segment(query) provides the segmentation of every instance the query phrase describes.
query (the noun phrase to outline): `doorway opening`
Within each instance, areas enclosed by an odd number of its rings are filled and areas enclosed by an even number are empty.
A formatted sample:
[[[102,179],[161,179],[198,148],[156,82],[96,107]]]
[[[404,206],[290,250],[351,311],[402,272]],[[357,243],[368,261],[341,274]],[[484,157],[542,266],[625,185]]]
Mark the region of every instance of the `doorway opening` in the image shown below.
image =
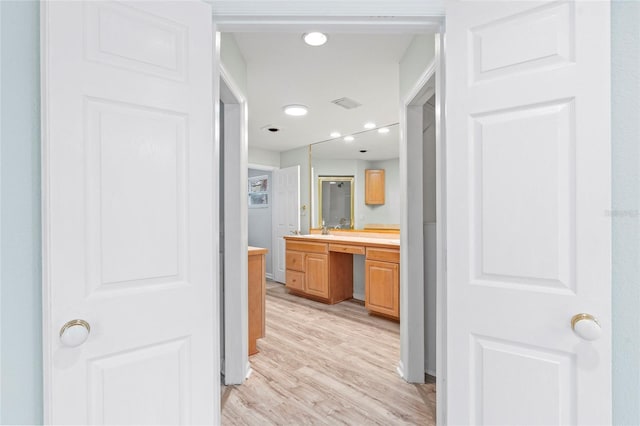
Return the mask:
[[[405,163],[399,167],[404,173],[401,189],[405,210],[400,221],[404,229],[414,229],[416,223],[420,232],[405,232],[401,239],[401,246],[403,251],[400,275],[406,277],[406,282],[401,287],[401,299],[405,307],[401,315],[401,334],[399,373],[407,381],[420,383],[425,381],[425,372],[436,373],[439,379],[441,368],[434,369],[427,359],[426,353],[433,352],[431,347],[427,347],[427,343],[437,332],[427,332],[425,308],[425,303],[432,303],[433,293],[426,292],[422,284],[432,273],[434,262],[436,268],[440,268],[442,243],[438,240],[443,237],[443,233],[437,232],[435,238],[431,233],[429,239],[430,245],[426,247],[423,234],[428,228],[423,215],[424,207],[421,202],[419,207],[415,205],[415,194],[408,195],[408,184],[411,180],[413,190],[419,189],[421,201],[425,197],[422,193],[423,185],[414,186],[412,177],[416,174],[415,168],[419,167],[419,181],[422,182],[423,156],[423,148],[425,128],[420,128],[416,136],[420,146],[419,154],[413,158],[409,148],[415,144],[405,126],[404,140],[405,146],[402,155]],[[437,56],[420,78],[427,76],[427,80],[419,81],[423,86],[431,79],[431,93],[429,97],[422,93],[422,98],[417,100],[417,93],[409,100],[403,99],[406,117],[401,117],[400,124],[408,125],[410,120],[408,111],[414,108],[420,111],[420,123],[424,122],[425,106],[430,101],[434,121],[430,130],[435,129],[436,139],[442,139],[444,134],[439,128],[444,124],[440,120],[443,95],[436,95],[435,87],[442,81],[435,75],[441,72],[439,58],[439,48],[436,46]],[[425,271],[425,253],[433,255],[432,247],[434,238],[436,251],[435,261],[431,260],[429,271]],[[247,30],[252,24],[237,24],[229,25],[234,31]],[[435,148],[435,157],[436,167],[442,167],[439,159],[442,155],[441,148]],[[434,183],[436,196],[439,202],[442,183]],[[282,31],[286,25],[274,24],[270,31]],[[444,228],[444,221],[428,222],[439,229]],[[436,282],[441,283],[442,271],[436,273]],[[218,23],[218,30],[225,30],[224,23]],[[438,310],[438,318],[442,318],[443,313]],[[439,204],[435,210],[444,211]],[[309,181],[312,182],[311,170],[309,170]],[[437,43],[441,43],[440,37],[436,37]],[[418,276],[412,273],[420,269]],[[413,214],[408,211],[410,203]],[[436,292],[439,299],[442,292]],[[443,142],[434,142],[437,146]]]

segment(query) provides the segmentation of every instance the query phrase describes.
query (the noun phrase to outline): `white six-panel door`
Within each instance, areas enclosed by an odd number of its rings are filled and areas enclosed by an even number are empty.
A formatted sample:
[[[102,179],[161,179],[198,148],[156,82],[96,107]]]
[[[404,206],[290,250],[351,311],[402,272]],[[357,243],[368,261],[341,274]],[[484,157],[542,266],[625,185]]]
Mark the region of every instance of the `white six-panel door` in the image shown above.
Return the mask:
[[[211,6],[202,2],[143,2],[53,1],[42,3],[43,126],[44,312],[45,421],[58,424],[212,424],[218,413],[217,327],[214,306],[215,255],[213,203],[212,60]],[[87,341],[76,347],[65,346],[58,335],[62,326],[73,319],[83,319],[91,326]]]
[[[446,20],[447,170],[447,420],[449,424],[519,425],[610,424],[611,418],[610,222],[605,213],[610,207],[609,3],[605,1],[516,2],[452,1],[447,2]],[[600,339],[588,342],[572,331],[571,318],[578,313],[592,314],[600,323]],[[577,326],[598,327],[588,320]]]
[[[281,169],[274,170],[273,175],[273,203],[274,207],[273,222],[273,233],[274,280],[279,282],[284,283],[286,279],[286,250],[284,236],[300,230],[300,216],[299,212],[300,196],[299,180],[300,166],[293,166]]]

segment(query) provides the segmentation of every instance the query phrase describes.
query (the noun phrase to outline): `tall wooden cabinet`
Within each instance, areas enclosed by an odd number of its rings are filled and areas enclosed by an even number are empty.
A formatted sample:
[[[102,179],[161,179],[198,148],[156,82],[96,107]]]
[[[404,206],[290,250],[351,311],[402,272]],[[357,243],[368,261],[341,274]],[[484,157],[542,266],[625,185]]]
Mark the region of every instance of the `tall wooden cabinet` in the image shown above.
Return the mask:
[[[385,203],[385,169],[365,169],[365,203],[368,205],[381,205]]]
[[[253,247],[249,247],[248,252],[248,335],[249,340],[248,345],[249,356],[258,353],[256,340],[265,336],[265,307],[266,285],[266,267],[265,256],[268,249]]]

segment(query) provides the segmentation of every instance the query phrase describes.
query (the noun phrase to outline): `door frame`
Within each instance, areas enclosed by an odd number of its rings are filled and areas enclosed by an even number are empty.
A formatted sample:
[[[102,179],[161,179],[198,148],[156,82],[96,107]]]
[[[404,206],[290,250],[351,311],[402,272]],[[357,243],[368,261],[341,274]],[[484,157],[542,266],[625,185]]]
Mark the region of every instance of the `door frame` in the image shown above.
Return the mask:
[[[224,238],[224,285],[224,323],[224,385],[241,384],[251,372],[248,354],[248,216],[247,197],[237,195],[246,193],[246,186],[248,170],[247,99],[231,76],[219,62],[213,62],[219,64],[219,88],[218,97],[214,96],[214,104],[219,109],[220,101],[224,102],[224,123],[220,123],[220,113],[216,114],[214,126],[219,143],[219,154],[223,155],[224,167],[224,193],[219,195],[224,201],[224,230],[220,230]],[[221,125],[224,125],[224,139],[220,134]]]
[[[436,395],[437,417],[438,424],[446,424],[445,400],[446,390],[446,370],[443,366],[446,359],[446,346],[444,322],[446,318],[446,278],[444,274],[445,259],[444,252],[446,246],[444,235],[445,195],[444,174],[445,156],[444,101],[445,97],[444,74],[444,21],[442,12],[435,9],[432,16],[372,18],[367,12],[347,5],[343,8],[336,5],[336,9],[353,9],[342,16],[326,16],[319,1],[297,6],[297,13],[291,11],[295,6],[269,1],[261,2],[260,7],[252,8],[250,16],[245,16],[246,12],[230,7],[231,3],[222,1],[213,16],[213,29],[219,40],[221,32],[305,32],[311,27],[316,31],[351,33],[380,33],[384,34],[411,33],[417,34],[421,33],[436,34],[435,64],[437,101],[436,124],[437,174],[439,181],[437,192],[438,211],[437,216],[438,223],[437,322],[437,348],[438,356],[437,369],[438,391]],[[401,343],[401,360],[398,371],[405,380],[424,383],[424,307],[413,310],[414,306],[410,305],[401,311],[401,322],[418,327],[412,331],[412,335],[418,335],[416,342],[411,342],[408,327],[401,329],[401,342],[406,339],[408,348],[404,350]],[[423,282],[408,279],[410,271],[420,270],[423,277],[423,258],[418,257],[423,251],[422,231],[418,237],[408,241],[405,233],[401,232],[401,253],[413,253],[411,257],[401,255],[401,277],[404,276],[405,300],[424,300]],[[414,170],[405,170],[406,175],[403,180],[401,171],[401,198],[403,207],[407,211],[408,201],[407,176],[414,175]],[[401,217],[401,229],[408,229],[410,222],[404,213]],[[221,64],[219,49],[215,51],[214,64]],[[418,204],[416,213],[422,218],[422,203]],[[421,180],[418,185],[412,187],[421,194],[422,186]],[[407,164],[407,150],[404,158],[400,159],[401,164]],[[409,356],[408,350],[415,351],[423,357],[413,353]],[[406,113],[403,101],[399,108]],[[419,378],[415,371],[422,371]],[[421,220],[419,224],[421,231],[423,227]]]
[[[271,221],[271,229],[272,233],[271,244],[271,251],[272,257],[271,265],[272,273],[265,273],[267,280],[274,280],[274,274],[276,262],[276,259],[273,255],[274,239],[274,230],[273,221]],[[258,170],[271,172],[273,177],[273,172],[281,168],[277,166],[266,165],[262,165],[257,163],[248,163],[248,169]],[[276,184],[275,179],[272,178],[270,183],[271,187],[271,200],[273,200],[273,193],[275,192]],[[273,216],[273,208],[272,210],[272,218]]]
[[[433,61],[428,65],[402,100],[400,120],[401,130],[401,153],[404,152],[407,165],[407,178],[412,177],[416,183],[411,186],[417,189],[419,201],[413,196],[414,205],[409,210],[406,196],[402,201],[404,226],[422,230],[424,226],[423,195],[423,164],[422,160],[423,136],[423,107],[432,95],[436,96],[435,116],[436,174],[436,344],[436,387],[439,391],[436,395],[436,416],[438,424],[446,424],[446,265],[446,191],[445,84],[444,31],[435,34],[435,52]],[[407,378],[415,378],[428,368],[417,363],[426,360],[425,330],[426,306],[423,302],[426,288],[411,287],[411,281],[416,277],[423,277],[418,281],[426,283],[424,243],[425,233],[416,232],[406,236],[406,244],[411,250],[407,260],[405,273],[401,273],[401,288],[410,289],[403,294],[401,289],[401,300],[406,306],[413,301],[407,314],[411,329],[421,337],[414,339],[403,338],[401,320],[401,357],[398,369],[407,368],[400,376]],[[403,190],[406,195],[409,189],[405,186]],[[409,162],[413,158],[419,158],[416,162]],[[436,80],[431,88],[431,79]]]

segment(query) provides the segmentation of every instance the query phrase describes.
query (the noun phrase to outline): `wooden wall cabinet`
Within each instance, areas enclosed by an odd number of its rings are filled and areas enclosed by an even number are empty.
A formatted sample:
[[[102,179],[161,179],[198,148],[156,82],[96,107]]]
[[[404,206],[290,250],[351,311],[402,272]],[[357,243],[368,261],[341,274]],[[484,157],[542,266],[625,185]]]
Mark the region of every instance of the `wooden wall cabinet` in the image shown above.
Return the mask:
[[[365,264],[365,307],[371,312],[395,319],[399,319],[399,250],[375,248],[377,249],[367,249]]]
[[[385,202],[385,169],[365,169],[365,203],[368,205],[383,205]]]

